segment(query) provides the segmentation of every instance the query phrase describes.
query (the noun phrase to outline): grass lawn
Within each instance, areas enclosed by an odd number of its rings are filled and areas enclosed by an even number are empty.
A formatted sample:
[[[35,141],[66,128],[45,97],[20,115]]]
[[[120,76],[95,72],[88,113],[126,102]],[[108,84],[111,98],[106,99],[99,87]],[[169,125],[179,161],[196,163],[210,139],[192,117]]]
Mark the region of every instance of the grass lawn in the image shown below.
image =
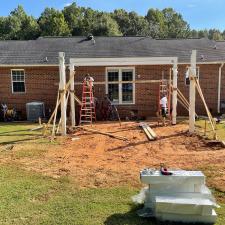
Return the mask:
[[[216,125],[216,129],[219,141],[220,140],[225,140],[225,123],[221,123]],[[196,123],[197,130],[201,132],[202,133],[204,132],[205,124],[205,120],[197,120]],[[212,129],[210,124],[207,120],[206,125],[206,129],[207,131],[206,135],[210,138],[214,137],[213,136],[211,131]]]
[[[137,193],[139,189],[128,187],[94,188],[79,189],[69,176],[63,176],[57,179],[21,169],[19,164],[8,162],[0,164],[0,224],[27,225],[41,224],[44,225],[68,225],[146,225],[155,225],[160,223],[153,220],[139,218],[136,214],[137,207],[133,205],[131,197]],[[0,124],[0,144],[16,143],[20,144],[26,140],[31,141],[33,145],[26,145],[24,142],[24,148],[17,152],[17,157],[36,157],[44,151],[43,147],[49,144],[46,139],[39,140],[40,131],[30,132],[29,129],[37,125],[27,124]],[[216,225],[225,225],[225,193],[221,192],[214,192],[222,208],[217,209],[218,217]],[[2,150],[0,153],[1,159],[8,153]],[[166,225],[169,223],[163,223]]]

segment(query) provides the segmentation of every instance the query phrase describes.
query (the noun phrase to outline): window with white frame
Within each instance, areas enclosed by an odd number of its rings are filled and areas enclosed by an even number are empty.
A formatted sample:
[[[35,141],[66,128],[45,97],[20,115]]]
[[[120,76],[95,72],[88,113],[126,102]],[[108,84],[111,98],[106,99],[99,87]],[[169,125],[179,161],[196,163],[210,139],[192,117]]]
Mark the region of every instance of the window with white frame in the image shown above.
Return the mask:
[[[11,74],[12,88],[12,92],[15,93],[25,93],[25,73],[23,69],[13,69],[12,71],[11,69]]]
[[[187,67],[185,75],[185,85],[188,86],[190,85],[189,72],[187,71],[191,68],[189,67]],[[196,67],[196,75],[199,80],[199,67]]]
[[[107,68],[106,77],[107,85],[106,89],[110,100],[113,102],[111,103],[120,104],[133,104],[135,100],[135,98],[134,100],[135,94],[134,90],[136,85],[132,82],[135,80],[135,72],[134,68]]]

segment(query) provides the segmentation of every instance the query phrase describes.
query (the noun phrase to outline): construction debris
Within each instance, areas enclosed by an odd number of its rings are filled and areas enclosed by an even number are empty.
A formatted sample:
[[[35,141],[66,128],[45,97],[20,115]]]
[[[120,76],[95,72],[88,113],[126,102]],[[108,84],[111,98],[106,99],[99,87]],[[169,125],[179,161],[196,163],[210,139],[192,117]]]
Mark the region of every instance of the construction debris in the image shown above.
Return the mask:
[[[145,124],[147,123],[142,122],[138,124],[140,125],[138,126],[142,127],[149,140],[150,140],[153,141],[151,140],[156,140],[157,136],[155,132],[148,126],[150,125]]]

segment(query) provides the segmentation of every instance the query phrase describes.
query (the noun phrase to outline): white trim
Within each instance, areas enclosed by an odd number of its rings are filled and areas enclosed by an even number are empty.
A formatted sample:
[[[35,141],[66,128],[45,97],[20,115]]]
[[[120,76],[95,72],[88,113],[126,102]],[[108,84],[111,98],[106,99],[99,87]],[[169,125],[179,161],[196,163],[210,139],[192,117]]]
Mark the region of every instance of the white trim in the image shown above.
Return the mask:
[[[171,64],[171,65],[176,61],[177,63],[177,57],[122,57],[118,58],[72,58],[70,59],[70,63],[75,65],[76,66],[122,66],[127,65],[125,66],[134,65],[167,65]]]
[[[11,71],[11,86],[12,94],[26,94],[26,77],[25,70],[23,69],[13,69],[9,70]],[[23,80],[24,84],[24,92],[14,92],[13,87],[13,83],[17,81],[13,81],[12,71],[13,72],[14,71],[24,71],[24,82]]]
[[[111,70],[117,70],[119,73],[119,78],[118,82],[121,82],[122,80],[122,71],[125,70],[132,70],[133,76],[133,77],[132,81],[135,81],[136,76],[136,72],[135,67],[106,67],[105,70],[105,79],[106,83],[105,86],[106,94],[108,94],[108,84],[112,82],[109,82],[108,79],[108,71]],[[123,102],[122,99],[122,83],[118,83],[119,87],[119,101],[118,103],[112,102],[114,105],[134,105],[136,101],[135,98],[135,83],[132,83],[133,86],[133,101],[131,102]],[[127,81],[127,83],[131,83],[131,82]],[[115,84],[117,84],[116,82]]]
[[[0,67],[57,67],[60,65],[56,64],[29,64],[31,65],[27,64],[0,64]],[[208,65],[209,64],[220,64],[225,63],[225,61],[214,61],[210,62],[198,62],[196,63],[200,65],[204,64]],[[181,65],[186,65],[191,63],[189,62],[179,62],[176,64]],[[160,65],[159,63],[157,64],[149,64],[149,62],[144,63],[146,64],[137,64],[140,65]],[[153,57],[154,58],[159,58],[157,59],[164,58],[178,58],[176,57]],[[145,58],[145,59],[147,58],[152,59],[152,57],[136,57],[134,58]],[[65,64],[65,66],[69,66],[71,64]],[[165,63],[168,64],[173,64],[171,63]],[[121,59],[125,59],[123,58],[118,58]],[[132,65],[137,65],[135,64],[134,64]],[[87,59],[86,57],[85,59]],[[93,59],[92,57],[91,59]],[[72,64],[72,61],[71,62]]]
[[[30,64],[32,65],[24,64],[0,64],[0,67],[57,67],[60,65],[54,64],[45,65],[43,64]],[[69,67],[69,64],[68,65]]]

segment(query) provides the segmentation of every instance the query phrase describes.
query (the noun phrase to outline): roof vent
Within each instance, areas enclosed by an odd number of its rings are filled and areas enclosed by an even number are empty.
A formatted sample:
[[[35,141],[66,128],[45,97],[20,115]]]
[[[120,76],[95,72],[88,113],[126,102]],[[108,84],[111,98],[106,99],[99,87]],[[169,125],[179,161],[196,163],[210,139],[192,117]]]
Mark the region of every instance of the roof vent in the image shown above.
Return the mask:
[[[201,58],[202,61],[205,60],[205,57],[202,53]]]
[[[217,45],[215,43],[214,49],[217,49]]]

